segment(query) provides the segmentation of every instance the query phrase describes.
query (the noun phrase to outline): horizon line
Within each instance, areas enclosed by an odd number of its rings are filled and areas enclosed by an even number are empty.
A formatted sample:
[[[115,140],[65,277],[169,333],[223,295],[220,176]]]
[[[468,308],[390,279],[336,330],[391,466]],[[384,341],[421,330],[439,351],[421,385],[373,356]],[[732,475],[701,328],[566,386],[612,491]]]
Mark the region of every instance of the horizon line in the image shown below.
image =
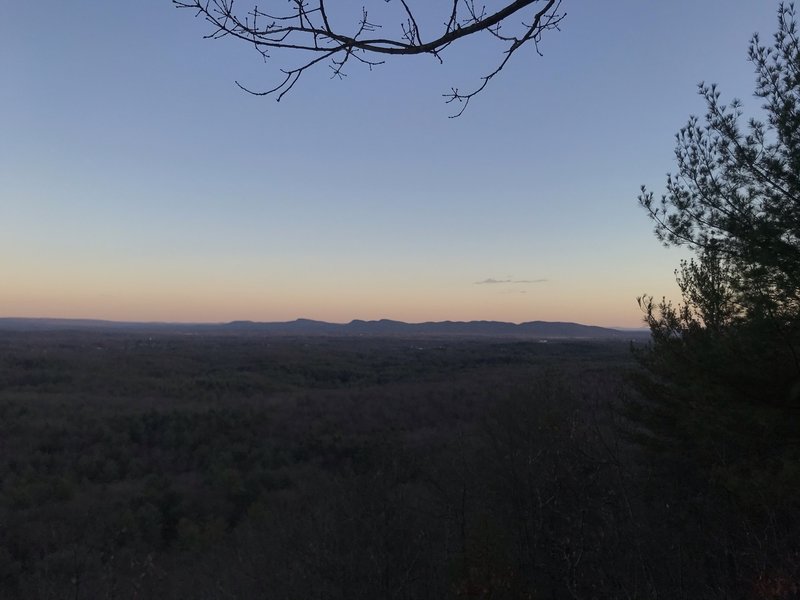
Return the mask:
[[[571,321],[556,320],[552,321],[537,319],[525,321],[507,321],[495,319],[483,319],[455,320],[451,319],[418,321],[407,321],[385,317],[374,319],[353,318],[348,321],[331,321],[306,317],[298,317],[293,319],[268,321],[264,320],[242,319],[234,319],[219,321],[183,321],[161,320],[128,320],[88,317],[46,317],[0,316],[0,321],[18,320],[33,321],[85,321],[103,323],[138,325],[214,326],[227,325],[235,323],[270,324],[283,324],[301,321],[308,321],[333,325],[347,325],[357,321],[366,322],[378,322],[387,321],[412,325],[418,325],[434,323],[499,323],[517,325],[521,325],[529,323],[547,323],[570,324],[626,331],[647,331],[649,327],[607,326]]]

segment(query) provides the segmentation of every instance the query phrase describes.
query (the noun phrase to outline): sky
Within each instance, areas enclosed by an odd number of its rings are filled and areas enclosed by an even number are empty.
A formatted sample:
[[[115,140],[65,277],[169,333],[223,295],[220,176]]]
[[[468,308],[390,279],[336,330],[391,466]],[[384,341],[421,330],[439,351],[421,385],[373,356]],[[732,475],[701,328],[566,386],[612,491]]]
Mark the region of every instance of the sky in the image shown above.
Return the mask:
[[[612,2],[564,0],[561,30],[544,33],[538,56],[532,46],[523,48],[457,120],[441,96],[453,86],[469,88],[499,59],[501,50],[487,39],[468,37],[446,49],[443,65],[430,57],[398,57],[372,70],[352,67],[344,79],[331,79],[327,66],[308,73],[281,102],[241,92],[235,80],[257,90],[271,87],[292,56],[263,61],[253,49],[231,39],[207,40],[208,25],[166,0],[90,1],[41,0],[6,3],[0,28],[0,317],[90,318],[138,321],[215,322],[234,320],[283,321],[302,317],[338,322],[354,319],[564,321],[619,327],[642,326],[637,295],[677,296],[673,272],[688,251],[661,247],[637,198],[641,184],[661,194],[667,172],[674,171],[674,135],[691,114],[705,113],[695,87],[701,81],[718,83],[724,98],[740,98],[753,114],[761,103],[753,97],[753,67],[746,59],[748,41],[755,31],[768,43],[777,24],[777,2],[754,0],[620,0]]]

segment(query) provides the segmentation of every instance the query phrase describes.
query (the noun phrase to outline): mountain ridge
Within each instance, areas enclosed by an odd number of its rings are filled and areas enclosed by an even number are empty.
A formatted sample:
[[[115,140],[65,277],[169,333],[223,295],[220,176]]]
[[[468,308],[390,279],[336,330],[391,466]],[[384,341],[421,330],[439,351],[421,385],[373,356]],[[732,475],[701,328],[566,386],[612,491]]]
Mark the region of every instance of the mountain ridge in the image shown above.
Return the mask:
[[[450,320],[413,323],[389,319],[370,320],[354,319],[347,323],[337,323],[301,318],[290,321],[270,322],[243,320],[215,323],[136,322],[94,319],[22,318],[0,318],[0,331],[50,331],[89,330],[194,333],[198,334],[205,333],[295,335],[364,336],[427,336],[556,339],[641,339],[650,336],[647,330],[617,329],[569,322],[536,320],[519,323],[489,320],[456,321]]]

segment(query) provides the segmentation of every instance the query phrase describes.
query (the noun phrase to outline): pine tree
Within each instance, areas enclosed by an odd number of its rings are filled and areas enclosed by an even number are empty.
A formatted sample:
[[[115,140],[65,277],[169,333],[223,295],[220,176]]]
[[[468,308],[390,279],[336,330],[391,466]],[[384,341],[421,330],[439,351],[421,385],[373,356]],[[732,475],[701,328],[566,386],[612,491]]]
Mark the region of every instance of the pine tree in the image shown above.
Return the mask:
[[[637,353],[644,368],[637,381],[641,398],[628,406],[632,434],[653,453],[659,500],[670,502],[670,515],[677,514],[685,566],[712,555],[725,557],[705,570],[722,596],[749,587],[757,597],[792,598],[800,589],[782,584],[800,579],[800,399],[800,44],[794,5],[779,5],[778,28],[771,46],[762,45],[757,34],[751,40],[748,56],[756,71],[755,97],[762,99],[763,119],[746,119],[739,99],[723,105],[717,86],[700,84],[699,91],[706,104],[705,118],[692,117],[676,136],[677,173],[667,176],[666,192],[659,200],[643,186],[639,201],[654,222],[656,235],[665,245],[688,247],[696,257],[681,264],[676,274],[683,300],[678,304],[645,296],[638,299],[652,334],[651,345]]]
[[[748,56],[756,71],[755,96],[763,100],[764,121],[752,118],[743,123],[743,108],[739,99],[722,105],[716,85],[700,84],[699,91],[708,108],[703,122],[693,116],[676,136],[677,174],[667,176],[667,191],[657,202],[652,192],[643,187],[639,200],[654,222],[656,235],[664,244],[686,246],[695,252],[698,259],[682,264],[677,276],[684,302],[677,307],[645,297],[639,299],[654,338],[653,349],[655,361],[679,351],[697,363],[697,371],[728,381],[746,401],[788,407],[798,407],[796,385],[800,376],[800,51],[794,5],[781,5],[778,12],[778,29],[771,47],[762,46],[757,35],[751,40]]]

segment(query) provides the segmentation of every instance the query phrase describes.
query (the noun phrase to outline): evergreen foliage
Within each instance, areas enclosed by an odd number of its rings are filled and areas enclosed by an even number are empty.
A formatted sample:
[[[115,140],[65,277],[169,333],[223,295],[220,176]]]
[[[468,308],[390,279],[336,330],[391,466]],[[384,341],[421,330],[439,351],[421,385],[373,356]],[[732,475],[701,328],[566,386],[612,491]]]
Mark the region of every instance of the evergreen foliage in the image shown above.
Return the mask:
[[[656,237],[666,245],[688,247],[696,256],[675,270],[683,301],[677,304],[644,296],[637,299],[652,333],[651,345],[637,354],[646,371],[638,381],[641,398],[628,406],[634,436],[652,451],[661,484],[658,497],[689,517],[681,523],[682,552],[698,561],[717,538],[728,565],[717,585],[741,585],[743,581],[756,581],[766,589],[782,581],[796,581],[800,575],[797,491],[800,487],[800,267],[800,44],[794,5],[779,5],[778,28],[771,46],[764,46],[756,34],[750,42],[748,58],[755,68],[755,97],[762,99],[763,119],[746,118],[739,99],[724,105],[716,85],[699,84],[699,92],[707,105],[704,120],[693,116],[676,136],[677,173],[667,175],[666,192],[659,200],[643,186],[639,201],[654,222]],[[758,597],[795,597],[796,585],[785,593],[767,592]],[[682,482],[671,490],[664,482]]]
[[[643,187],[639,200],[654,222],[656,236],[667,245],[688,246],[698,257],[682,264],[677,275],[684,303],[676,307],[665,300],[657,303],[649,296],[638,299],[653,334],[653,352],[648,360],[660,363],[659,369],[687,369],[719,380],[743,400],[786,407],[798,406],[794,387],[800,375],[800,135],[800,49],[794,5],[781,5],[778,12],[778,29],[771,47],[762,45],[757,35],[752,38],[748,55],[756,71],[755,96],[763,100],[764,121],[752,118],[743,126],[743,104],[737,99],[725,106],[715,85],[700,84],[699,92],[708,106],[704,122],[693,116],[676,136],[677,174],[668,175],[666,193],[657,202],[652,192]]]

